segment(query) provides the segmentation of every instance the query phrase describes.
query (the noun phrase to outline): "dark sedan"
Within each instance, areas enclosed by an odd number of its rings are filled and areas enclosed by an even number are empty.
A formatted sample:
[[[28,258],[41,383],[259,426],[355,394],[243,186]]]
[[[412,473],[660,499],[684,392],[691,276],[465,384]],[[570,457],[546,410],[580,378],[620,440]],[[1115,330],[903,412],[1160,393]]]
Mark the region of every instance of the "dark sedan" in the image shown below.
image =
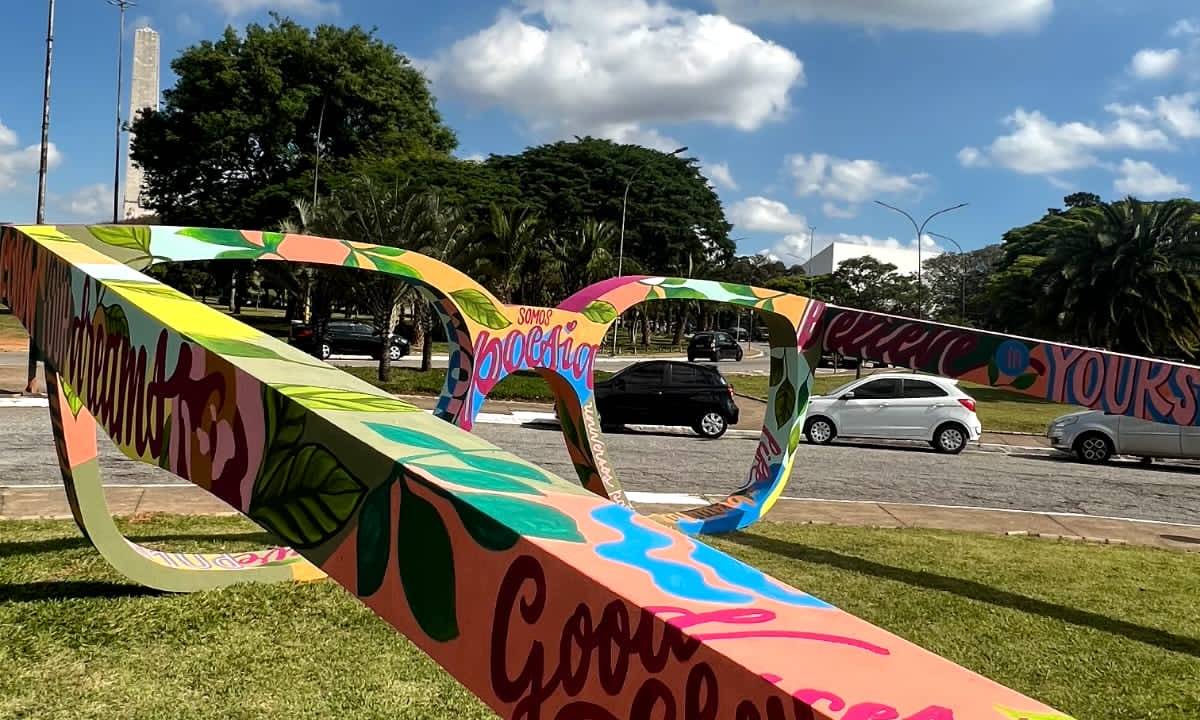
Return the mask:
[[[629,366],[612,377],[595,383],[596,401],[603,429],[615,429],[627,424],[658,425],[690,427],[703,437],[713,439],[722,436],[730,426],[738,423],[739,409],[734,401],[733,389],[715,367],[674,361],[648,361]]]
[[[295,325],[292,329],[291,344],[323,359],[327,359],[333,355],[365,355],[377,359],[383,354],[385,341],[381,333],[371,325],[363,322],[343,320],[335,320],[327,323],[323,335],[318,337],[314,327],[306,325]],[[388,359],[399,360],[410,353],[410,345],[408,339],[394,333],[387,344]]]

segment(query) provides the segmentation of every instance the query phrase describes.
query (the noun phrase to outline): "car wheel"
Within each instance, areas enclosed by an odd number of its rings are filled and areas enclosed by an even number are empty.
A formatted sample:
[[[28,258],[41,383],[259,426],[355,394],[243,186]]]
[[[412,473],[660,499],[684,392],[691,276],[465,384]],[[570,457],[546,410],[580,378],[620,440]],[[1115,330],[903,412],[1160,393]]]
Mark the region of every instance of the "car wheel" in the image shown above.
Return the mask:
[[[805,434],[809,443],[822,445],[830,443],[836,436],[836,430],[831,420],[821,417],[809,419],[805,427]]]
[[[1113,443],[1105,436],[1099,433],[1092,432],[1085,434],[1078,439],[1075,446],[1077,456],[1083,463],[1098,464],[1106,463],[1114,453]]]
[[[942,426],[936,431],[934,441],[935,447],[939,452],[947,454],[960,454],[966,446],[969,438],[967,431],[960,425],[951,423]]]
[[[728,424],[726,420],[720,413],[714,411],[707,413],[699,419],[693,429],[704,438],[709,439],[715,439],[721,437],[728,430]]]
[[[736,354],[735,357],[735,361],[739,362],[743,360],[743,353],[744,352],[739,349]]]
[[[400,346],[396,345],[391,345],[388,350],[388,354],[389,360],[393,361],[397,361],[401,359],[404,354]]]
[[[322,360],[327,359],[331,356],[332,352],[331,346],[327,343],[321,343],[320,348],[320,356]]]
[[[1150,466],[1153,464],[1154,460],[1152,457],[1141,457],[1139,463],[1143,466]]]
[[[694,355],[690,354],[687,357],[689,363],[694,363],[696,359]]]

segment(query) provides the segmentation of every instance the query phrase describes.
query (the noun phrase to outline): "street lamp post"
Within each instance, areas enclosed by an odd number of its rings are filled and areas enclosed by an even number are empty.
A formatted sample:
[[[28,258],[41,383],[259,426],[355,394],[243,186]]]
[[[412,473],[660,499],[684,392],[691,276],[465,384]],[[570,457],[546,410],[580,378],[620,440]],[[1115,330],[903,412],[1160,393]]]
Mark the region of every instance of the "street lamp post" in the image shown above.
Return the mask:
[[[55,5],[55,0],[49,0],[46,43],[40,153],[36,214],[36,223],[41,226],[45,221],[46,184],[48,168],[51,75]],[[39,394],[39,389],[37,378],[38,354],[31,334],[28,349],[27,376],[26,394]]]
[[[921,282],[922,275],[921,256],[922,239],[926,225],[936,216],[967,206],[965,202],[957,205],[939,210],[930,215],[919,225],[910,214],[901,209],[878,200],[875,203],[899,213],[906,217],[912,224],[916,232],[918,259],[918,266],[917,270],[918,278],[918,319],[923,319],[923,309],[922,300],[923,290]]]
[[[628,196],[632,183],[637,176],[651,161],[647,160],[638,167],[631,175],[627,181],[623,196],[621,226],[619,244],[618,269],[618,277],[623,276],[623,253],[626,222],[626,216]],[[617,355],[617,342],[620,324],[620,316],[618,316],[614,329],[613,338],[613,356]],[[687,150],[688,146],[683,146],[672,151],[668,156],[675,156]]]
[[[118,61],[117,72],[116,116],[114,161],[113,218],[113,223],[119,222],[119,189],[121,146],[121,105],[123,66],[123,52],[126,9],[137,4],[131,0],[106,0],[109,4],[119,9]]]
[[[965,293],[966,263],[964,251],[960,245],[951,237],[937,233],[931,232],[929,234],[932,236],[952,243],[957,250],[960,258],[960,280],[961,292],[960,325],[965,325]]]

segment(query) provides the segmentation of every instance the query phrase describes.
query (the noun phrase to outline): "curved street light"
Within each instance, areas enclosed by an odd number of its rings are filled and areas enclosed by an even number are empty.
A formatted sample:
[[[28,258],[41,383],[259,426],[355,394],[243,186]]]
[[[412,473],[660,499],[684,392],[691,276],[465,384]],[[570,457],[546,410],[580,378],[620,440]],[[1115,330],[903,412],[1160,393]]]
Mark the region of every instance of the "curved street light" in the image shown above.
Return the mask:
[[[952,243],[957,250],[960,258],[960,276],[961,294],[960,325],[965,325],[965,284],[966,274],[965,255],[961,246],[951,237],[937,233],[932,232],[928,233],[933,237],[941,239]]]
[[[875,199],[875,203],[901,214],[911,222],[916,232],[918,259],[918,319],[923,319],[922,291],[921,278],[922,273],[921,264],[921,252],[922,238],[926,225],[936,216],[967,206],[965,202],[957,205],[939,210],[930,215],[919,225],[910,214],[901,209]]]
[[[629,191],[633,181],[637,176],[654,159],[651,158],[642,163],[630,176],[627,181],[623,196],[618,263],[618,277],[623,276],[623,254],[626,220],[626,214]],[[620,317],[618,316],[614,329],[612,345],[613,349],[612,353],[615,358],[617,354],[617,343],[620,324]],[[666,155],[675,156],[687,150],[689,146],[681,146]]]

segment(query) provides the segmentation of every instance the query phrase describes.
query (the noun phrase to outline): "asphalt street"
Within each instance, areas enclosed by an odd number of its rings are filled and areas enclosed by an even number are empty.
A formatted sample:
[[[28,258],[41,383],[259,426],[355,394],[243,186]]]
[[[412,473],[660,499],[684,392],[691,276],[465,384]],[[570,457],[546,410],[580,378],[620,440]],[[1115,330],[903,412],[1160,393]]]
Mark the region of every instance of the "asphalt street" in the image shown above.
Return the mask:
[[[899,448],[860,444],[845,444],[826,447],[802,446],[786,496],[790,497],[987,507],[1052,512],[1067,512],[1174,522],[1200,523],[1200,468],[1161,463],[1146,469],[1133,462],[1117,462],[1099,468],[1041,454],[968,451],[956,457],[940,456],[924,445]],[[686,436],[623,433],[608,436],[609,455],[625,488],[632,491],[723,495],[740,485],[756,447],[755,440],[727,437],[714,442]],[[51,484],[60,482],[47,411],[43,408],[0,408],[0,485]],[[477,434],[564,477],[573,473],[560,433],[554,429],[500,425],[480,425]],[[182,482],[159,469],[126,460],[107,440],[102,438],[102,465],[106,484]]]

